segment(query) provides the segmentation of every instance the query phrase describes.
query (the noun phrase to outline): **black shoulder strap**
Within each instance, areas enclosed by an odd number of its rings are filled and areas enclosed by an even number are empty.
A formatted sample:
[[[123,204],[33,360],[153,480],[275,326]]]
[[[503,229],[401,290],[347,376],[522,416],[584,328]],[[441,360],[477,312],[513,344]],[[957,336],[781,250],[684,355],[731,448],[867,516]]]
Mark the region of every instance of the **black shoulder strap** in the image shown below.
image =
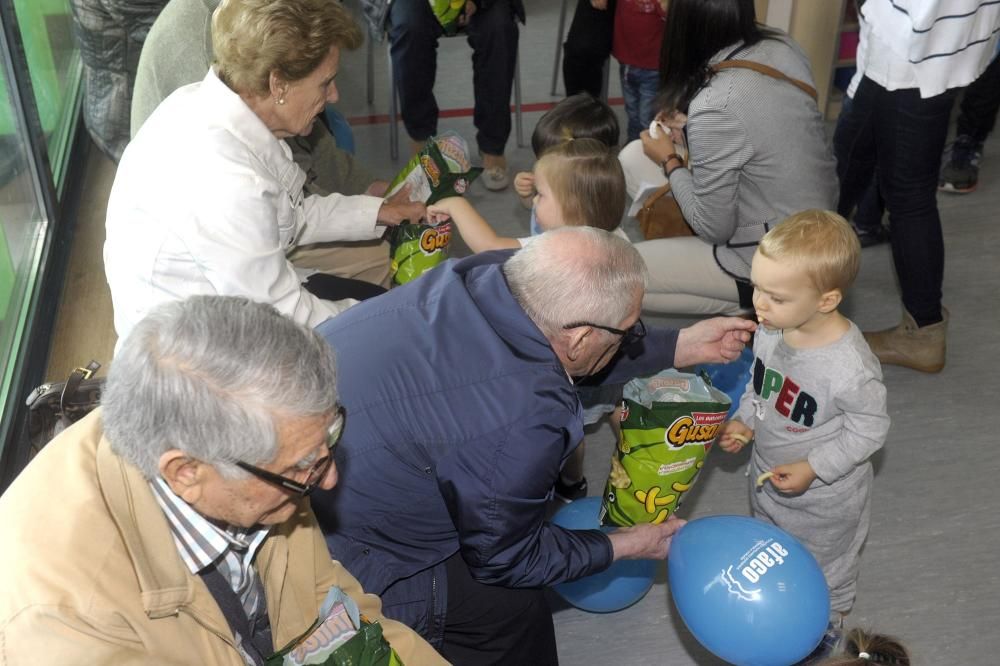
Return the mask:
[[[267,658],[273,651],[273,646],[269,625],[266,631],[253,632],[249,619],[241,601],[227,581],[214,565],[199,574],[213,596],[242,648],[254,661],[257,666],[264,666]],[[268,621],[265,615],[264,622]]]

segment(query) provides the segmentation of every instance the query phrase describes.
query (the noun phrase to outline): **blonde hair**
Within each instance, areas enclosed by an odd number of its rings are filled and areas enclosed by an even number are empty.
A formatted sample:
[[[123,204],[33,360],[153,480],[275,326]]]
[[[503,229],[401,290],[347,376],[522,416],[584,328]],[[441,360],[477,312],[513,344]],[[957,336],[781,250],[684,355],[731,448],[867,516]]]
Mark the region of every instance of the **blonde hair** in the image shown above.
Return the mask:
[[[860,263],[860,244],[854,231],[844,218],[831,211],[812,209],[793,214],[768,232],[760,242],[757,250],[761,255],[773,260],[790,262],[804,270],[817,290],[821,293],[836,289],[846,292],[856,278]]]
[[[553,195],[561,208],[565,223],[570,226],[591,226],[610,232],[618,227],[625,209],[626,193],[624,173],[617,157],[606,144],[594,139],[574,139],[550,148],[536,163],[533,171],[542,174],[552,189]]]
[[[331,0],[223,0],[212,16],[212,37],[215,65],[219,77],[238,93],[268,95],[270,74],[275,72],[288,82],[301,80],[313,72],[328,55],[333,46],[352,50],[361,45],[363,39],[360,27],[342,3]]]

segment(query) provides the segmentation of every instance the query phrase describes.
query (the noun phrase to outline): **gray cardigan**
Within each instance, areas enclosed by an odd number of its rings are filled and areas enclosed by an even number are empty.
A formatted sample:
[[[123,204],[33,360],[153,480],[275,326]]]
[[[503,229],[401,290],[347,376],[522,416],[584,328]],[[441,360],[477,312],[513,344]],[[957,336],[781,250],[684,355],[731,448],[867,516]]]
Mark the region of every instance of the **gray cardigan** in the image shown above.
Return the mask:
[[[815,102],[806,93],[789,83],[747,69],[730,69],[717,73],[691,101],[688,112],[687,135],[691,162],[690,170],[676,169],[670,177],[671,187],[686,220],[699,237],[715,245],[715,256],[720,267],[735,278],[748,279],[754,249],[766,231],[791,214],[808,208],[835,209],[839,190],[834,159],[827,143],[823,120]],[[742,50],[735,44],[715,54],[712,64],[728,58],[758,61],[812,85],[809,61],[797,44],[781,33],[778,39],[767,39]]]

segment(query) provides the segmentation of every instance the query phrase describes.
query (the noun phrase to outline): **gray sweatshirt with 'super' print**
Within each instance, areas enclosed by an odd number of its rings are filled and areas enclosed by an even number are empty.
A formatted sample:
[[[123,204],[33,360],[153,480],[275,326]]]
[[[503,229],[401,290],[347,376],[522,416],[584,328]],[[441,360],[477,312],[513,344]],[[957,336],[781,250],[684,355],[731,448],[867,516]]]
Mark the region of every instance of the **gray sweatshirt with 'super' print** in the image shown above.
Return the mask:
[[[782,332],[760,328],[755,335],[753,372],[736,416],[755,432],[750,468],[750,500],[754,515],[785,529],[807,546],[823,567],[831,593],[831,608],[836,611],[848,611],[854,600],[858,554],[868,532],[872,470],[869,459],[884,443],[890,423],[886,410],[886,394],[879,363],[853,322],[848,332],[833,344],[813,349],[794,349],[784,342]],[[817,476],[809,488],[799,495],[784,495],[767,482],[758,488],[754,483],[758,475],[778,465],[807,460]]]

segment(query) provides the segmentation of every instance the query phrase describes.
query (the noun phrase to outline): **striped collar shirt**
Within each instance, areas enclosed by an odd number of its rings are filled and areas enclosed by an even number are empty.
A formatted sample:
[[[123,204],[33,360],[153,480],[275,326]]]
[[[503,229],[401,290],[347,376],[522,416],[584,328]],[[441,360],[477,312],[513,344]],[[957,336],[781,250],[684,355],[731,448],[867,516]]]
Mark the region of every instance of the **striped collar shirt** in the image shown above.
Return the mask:
[[[263,594],[261,581],[252,565],[257,551],[269,534],[269,528],[265,527],[253,530],[230,528],[224,529],[210,522],[174,493],[162,478],[158,477],[149,484],[157,501],[167,518],[177,550],[192,574],[197,575],[214,564],[240,599],[248,617],[253,618],[258,610]]]

